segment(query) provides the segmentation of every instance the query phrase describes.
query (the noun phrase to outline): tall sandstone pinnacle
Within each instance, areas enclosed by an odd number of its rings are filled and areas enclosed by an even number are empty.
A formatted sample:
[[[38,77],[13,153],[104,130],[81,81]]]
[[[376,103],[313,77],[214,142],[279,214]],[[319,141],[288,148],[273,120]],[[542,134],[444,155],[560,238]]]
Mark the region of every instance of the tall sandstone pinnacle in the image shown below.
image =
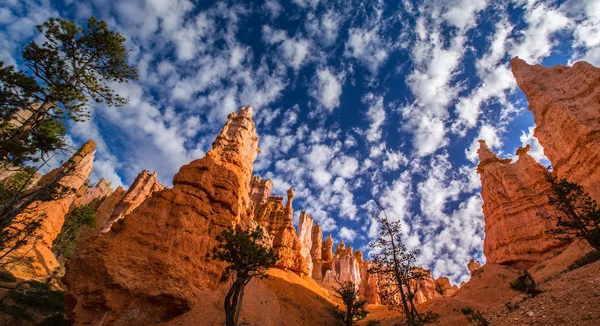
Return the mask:
[[[512,265],[520,267],[528,267],[545,258],[555,249],[565,244],[548,233],[555,225],[553,221],[544,217],[555,217],[558,212],[548,204],[548,196],[551,192],[549,183],[545,179],[545,168],[534,160],[528,153],[529,147],[517,149],[518,160],[513,164],[510,159],[501,159],[491,151],[484,141],[480,140],[480,147],[478,151],[480,159],[477,171],[480,175],[482,187],[483,209],[485,220],[485,227],[484,252],[487,262],[492,263]]]
[[[580,184],[596,201],[600,201],[600,69],[585,62],[577,62],[571,67],[559,65],[547,68],[540,65],[529,65],[518,57],[511,60],[512,72],[517,81],[518,85],[525,94],[529,103],[529,108],[533,113],[536,126],[534,134],[544,149],[544,153],[552,163],[553,169],[559,177]]]
[[[142,170],[138,175],[130,187],[115,206],[113,211],[110,216],[110,217],[103,227],[102,232],[108,232],[113,224],[125,216],[130,213],[155,192],[162,190],[164,187],[157,179],[157,172],[151,173],[146,170]]]
[[[293,225],[293,206],[292,204],[294,196],[293,189],[289,189],[287,194],[288,198],[286,205],[284,216],[284,223],[279,229],[273,240],[273,246],[274,252],[278,255],[278,259],[274,266],[286,270],[288,269],[301,275],[309,275],[309,270],[306,261],[301,252],[302,246],[301,242],[296,233],[296,231]]]
[[[42,188],[54,183],[65,189],[70,189],[66,193],[62,194],[57,198],[49,200],[36,200],[27,205],[13,220],[9,232],[14,232],[33,220],[41,219],[41,224],[29,242],[16,250],[9,253],[4,259],[9,262],[10,273],[19,278],[29,279],[48,276],[60,265],[51,250],[53,241],[61,232],[65,217],[77,195],[75,191],[83,186],[92,171],[95,149],[96,144],[92,141],[88,141],[67,161],[60,167],[49,172],[43,176],[35,187],[28,191],[31,195]],[[7,250],[11,248],[9,243]]]
[[[252,167],[258,151],[258,141],[252,116],[252,108],[248,105],[229,115],[227,121],[205,157],[184,165],[174,177],[172,189],[164,189],[155,193],[124,218],[113,224],[110,232],[99,234],[80,246],[74,257],[68,261],[66,274],[63,280],[68,286],[65,302],[68,317],[76,324],[109,325],[146,325],[158,323],[190,310],[193,304],[217,285],[224,273],[224,265],[205,256],[216,244],[216,237],[223,229],[237,225],[249,225],[252,218],[249,190]]]
[[[299,218],[298,229],[298,236],[300,241],[301,247],[300,252],[306,263],[308,271],[308,275],[312,275],[313,265],[313,259],[311,253],[313,245],[312,240],[313,225],[314,219],[305,212],[307,211],[301,211]]]

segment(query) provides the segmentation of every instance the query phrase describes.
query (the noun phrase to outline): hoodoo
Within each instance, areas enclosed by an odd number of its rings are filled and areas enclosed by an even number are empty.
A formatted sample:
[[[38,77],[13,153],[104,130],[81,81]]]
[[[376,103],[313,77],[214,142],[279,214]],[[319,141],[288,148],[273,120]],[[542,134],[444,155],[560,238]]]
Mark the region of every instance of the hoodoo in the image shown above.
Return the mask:
[[[529,110],[533,112],[536,127],[535,135],[544,149],[544,153],[552,163],[553,169],[560,178],[565,178],[582,186],[596,201],[600,201],[600,100],[600,69],[585,62],[577,62],[571,67],[559,65],[551,67],[544,67],[540,65],[528,65],[525,61],[518,58],[511,59],[512,72],[519,86],[527,97],[529,104]]]
[[[81,245],[74,257],[68,261],[66,274],[64,280],[68,287],[66,299],[68,317],[77,324],[111,324],[116,325],[151,324],[160,322],[189,310],[199,297],[219,281],[224,271],[223,264],[208,259],[206,255],[216,243],[215,237],[224,229],[239,224],[248,224],[252,218],[252,212],[249,208],[249,187],[252,174],[252,165],[258,151],[256,133],[252,116],[252,107],[241,107],[238,112],[230,114],[227,121],[205,157],[194,161],[182,167],[173,180],[173,188],[156,192],[132,212],[112,226],[110,232],[100,234]]]
[[[478,151],[480,162],[477,170],[480,175],[482,187],[483,209],[485,220],[485,228],[484,251],[488,263],[506,264],[520,266],[529,266],[547,257],[555,249],[565,244],[547,232],[555,226],[554,222],[546,217],[555,217],[558,213],[555,208],[548,204],[548,196],[550,192],[550,185],[545,179],[545,168],[534,160],[528,153],[530,147],[520,148],[517,152],[519,159],[513,164],[510,159],[501,159],[491,151],[484,141],[480,140],[480,147]]]

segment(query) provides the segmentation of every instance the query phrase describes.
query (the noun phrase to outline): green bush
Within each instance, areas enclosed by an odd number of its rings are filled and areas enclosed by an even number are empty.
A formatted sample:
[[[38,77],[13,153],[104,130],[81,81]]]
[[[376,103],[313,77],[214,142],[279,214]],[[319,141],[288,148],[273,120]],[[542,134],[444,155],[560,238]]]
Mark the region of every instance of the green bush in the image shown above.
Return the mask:
[[[63,256],[65,260],[70,259],[74,253],[78,242],[81,236],[81,232],[84,227],[94,227],[96,224],[97,217],[95,213],[95,209],[91,205],[87,205],[75,209],[66,216],[61,232],[53,242],[53,247],[57,254]]]
[[[377,320],[371,320],[366,323],[366,326],[377,326],[381,325],[381,321]]]
[[[600,260],[600,251],[596,250],[594,250],[579,258],[572,264],[568,266],[568,270],[571,271],[584,266],[595,262],[599,260]]]
[[[462,308],[461,311],[468,319],[470,323],[474,323],[479,326],[489,326],[490,322],[485,318],[481,312],[477,310],[477,311],[473,310],[472,308],[467,306],[467,307]]]

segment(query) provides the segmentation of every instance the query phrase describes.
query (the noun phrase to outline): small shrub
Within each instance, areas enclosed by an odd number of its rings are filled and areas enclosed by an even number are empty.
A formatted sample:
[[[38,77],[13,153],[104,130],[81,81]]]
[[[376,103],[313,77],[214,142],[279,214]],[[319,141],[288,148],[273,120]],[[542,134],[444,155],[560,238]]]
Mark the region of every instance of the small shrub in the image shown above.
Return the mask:
[[[598,250],[594,250],[579,258],[572,264],[568,266],[568,270],[571,271],[584,266],[595,262],[599,260],[600,260],[600,251]]]
[[[521,292],[526,292],[529,286],[528,285],[525,281],[520,278],[510,282],[510,287],[514,290]]]
[[[535,280],[527,270],[523,270],[523,275],[518,278],[510,283],[511,288],[515,290],[529,294],[533,297],[543,292],[537,288]]]
[[[439,317],[440,315],[429,311],[423,315],[422,314],[422,319],[423,323],[434,323],[439,321]]]
[[[366,323],[366,326],[379,326],[381,325],[381,321],[377,320],[371,320]]]
[[[15,277],[12,274],[4,272],[0,272],[0,282],[14,283],[17,281]]]
[[[471,307],[468,306],[461,309],[462,314],[466,315],[470,315],[475,312],[474,311]]]
[[[474,311],[470,306],[469,308],[468,306],[461,309],[461,312],[466,316],[470,323],[474,323],[479,326],[489,326],[490,324],[489,320],[486,319],[480,311]]]

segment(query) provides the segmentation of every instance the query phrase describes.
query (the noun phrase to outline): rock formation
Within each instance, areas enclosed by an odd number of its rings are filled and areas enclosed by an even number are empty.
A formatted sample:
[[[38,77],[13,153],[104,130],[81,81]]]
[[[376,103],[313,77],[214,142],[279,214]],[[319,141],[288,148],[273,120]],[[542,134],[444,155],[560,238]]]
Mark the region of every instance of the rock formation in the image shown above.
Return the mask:
[[[312,247],[313,247],[312,240],[313,222],[313,218],[308,215],[305,211],[301,211],[299,218],[298,229],[298,235],[300,242],[301,248],[300,253],[304,259],[306,263],[308,271],[308,275],[312,275],[313,265],[313,260],[311,255]]]
[[[254,206],[255,207],[265,204],[270,196],[272,191],[273,185],[272,181],[268,179],[266,180],[261,179],[259,176],[252,176],[250,188],[250,196]]]
[[[312,259],[312,263],[313,269],[311,275],[312,278],[316,280],[321,280],[322,276],[322,268],[323,264],[322,255],[322,249],[323,241],[322,243],[323,236],[321,226],[318,224],[313,224],[311,232],[311,239],[312,247],[310,253]]]
[[[68,317],[77,324],[145,325],[158,323],[188,311],[195,302],[221,280],[224,272],[224,265],[205,256],[216,244],[216,237],[223,229],[237,225],[249,226],[252,219],[249,193],[252,165],[258,151],[257,144],[258,140],[252,118],[252,109],[249,105],[228,116],[228,120],[204,158],[196,160],[182,167],[173,179],[173,188],[156,192],[123,219],[113,224],[111,232],[97,234],[79,247],[74,257],[68,261],[66,274],[63,280],[68,286],[65,302]]]
[[[24,197],[23,210],[15,216],[9,228],[9,234],[16,234],[27,225],[34,221],[40,222],[40,226],[26,244],[11,252],[3,259],[9,263],[10,273],[19,278],[28,279],[49,276],[59,265],[51,250],[53,241],[61,231],[65,217],[76,196],[75,190],[81,188],[91,173],[96,145],[93,141],[88,141],[67,161],[60,167],[53,170],[42,177],[35,188],[30,189]],[[9,243],[6,250],[12,249],[13,243]],[[61,190],[56,191],[56,184]],[[49,194],[52,199],[47,199]]]
[[[294,196],[293,189],[288,189],[288,199],[287,201],[284,215],[283,224],[279,229],[273,241],[273,247],[274,251],[279,257],[279,258],[275,265],[280,268],[286,270],[288,269],[293,271],[302,275],[309,275],[309,271],[305,260],[301,252],[302,246],[293,225],[293,208],[292,204]]]
[[[557,213],[555,209],[548,204],[549,185],[544,176],[545,168],[534,160],[528,153],[529,147],[518,149],[517,154],[520,158],[513,164],[510,159],[501,159],[489,149],[485,142],[481,140],[478,152],[480,160],[477,170],[480,175],[482,187],[483,209],[485,220],[485,227],[484,252],[488,263],[495,263],[522,266],[526,267],[543,259],[555,249],[564,244],[546,232],[554,227],[554,222],[544,217],[555,217]]]
[[[83,190],[83,193],[76,198],[71,205],[71,209],[89,205],[96,207],[108,196],[112,193],[112,190],[109,183],[103,178],[98,181],[95,186],[90,188],[88,183],[84,184],[78,191],[79,192]]]
[[[125,216],[130,213],[155,192],[164,189],[164,187],[157,179],[157,173],[155,172],[151,174],[148,170],[144,170],[138,174],[138,175],[128,190],[116,205],[111,215],[102,232],[107,232],[111,229],[111,225]]]
[[[547,68],[540,65],[529,65],[519,58],[513,58],[511,62],[513,74],[519,86],[528,98],[529,108],[533,113],[536,126],[534,134],[544,149],[544,153],[552,163],[553,169],[559,177],[580,184],[596,201],[600,201],[600,100],[600,69],[585,62],[577,62],[571,67],[559,65]]]
[[[379,279],[377,274],[372,274],[367,271],[372,267],[372,263],[367,260],[363,262],[361,270],[361,286],[359,287],[360,297],[361,300],[366,300],[368,304],[380,304],[379,289]]]
[[[120,186],[103,200],[99,205],[96,210],[97,221],[96,224],[96,229],[100,230],[104,229],[109,221],[111,216],[114,211],[116,206],[121,200],[125,194],[125,190]]]
[[[476,271],[481,268],[481,263],[478,261],[474,261],[474,259],[471,259],[467,265],[469,271],[472,277]]]

